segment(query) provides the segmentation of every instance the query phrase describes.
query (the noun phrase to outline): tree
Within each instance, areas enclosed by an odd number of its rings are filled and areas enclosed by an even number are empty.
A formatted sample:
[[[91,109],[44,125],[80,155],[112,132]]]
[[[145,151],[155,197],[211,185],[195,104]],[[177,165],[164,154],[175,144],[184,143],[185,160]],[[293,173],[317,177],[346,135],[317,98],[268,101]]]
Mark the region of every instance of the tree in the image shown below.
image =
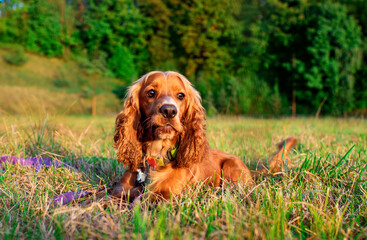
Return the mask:
[[[236,28],[231,11],[230,1],[218,0],[207,1],[201,0],[196,0],[186,1],[182,3],[173,0],[167,1],[167,5],[173,12],[174,18],[172,18],[173,24],[171,31],[171,41],[174,47],[175,55],[179,60],[179,67],[185,74],[193,79],[197,80],[199,73],[206,73],[216,77],[220,76],[220,72],[227,68],[231,62],[231,57],[228,50],[225,46],[236,34]]]
[[[235,15],[239,13],[240,9],[240,1],[234,0],[229,1],[219,0],[203,1],[205,0],[193,0],[181,2],[176,0],[165,0],[166,5],[171,11],[172,17],[171,18],[172,24],[170,27],[170,40],[176,61],[178,70],[186,75],[196,86],[202,94],[204,101],[204,105],[212,107],[214,111],[225,112],[231,111],[231,106],[235,98],[233,92],[233,85],[239,84],[238,78],[235,78],[233,59],[238,43],[243,38],[241,34],[241,24],[235,19]],[[224,103],[224,99],[229,100]]]
[[[173,24],[172,19],[176,18],[171,10],[167,6],[164,0],[143,0],[139,1],[140,5],[140,10],[143,15],[148,19],[149,19],[148,23],[151,30],[148,36],[147,41],[150,43],[147,45],[150,55],[149,62],[148,71],[157,69],[164,70],[170,70],[178,68],[173,53],[174,47],[172,44],[169,29],[173,28]]]
[[[80,21],[78,28],[79,30],[79,37],[82,41],[87,53],[88,58],[93,67],[88,67],[88,72],[94,76],[94,83],[92,84],[93,92],[93,105],[92,109],[96,109],[96,88],[98,75],[112,75],[120,79],[124,82],[130,84],[135,77],[142,72],[149,56],[146,46],[145,33],[144,29],[145,19],[139,12],[132,1],[124,0],[107,0],[97,1],[90,0],[89,5]]]
[[[344,4],[348,9],[349,13],[356,19],[361,27],[363,35],[363,58],[361,67],[355,75],[356,82],[355,83],[355,91],[356,109],[362,112],[362,114],[367,114],[367,81],[364,79],[367,79],[367,13],[366,15],[367,9],[367,1],[363,0],[341,0],[340,2]]]
[[[340,115],[359,109],[367,109],[367,59],[367,47],[362,48],[363,43],[367,43],[367,2],[363,0],[223,0],[76,0],[32,0],[22,1],[12,0],[1,3],[0,41],[23,46],[26,50],[49,56],[77,59],[93,78],[89,85],[94,101],[92,109],[96,108],[99,84],[103,84],[101,75],[120,78],[120,85],[113,91],[120,98],[124,95],[124,91],[129,84],[139,76],[151,70],[176,70],[187,75],[201,93],[205,107],[209,108],[209,112],[267,114],[290,113],[291,105],[293,114],[312,114],[319,108],[322,113]],[[358,22],[362,27],[362,34]]]
[[[330,2],[318,3],[303,1],[291,1],[269,0],[262,6],[263,18],[259,26],[266,33],[267,43],[265,52],[262,56],[263,66],[258,73],[268,81],[270,85],[279,84],[281,93],[287,96],[289,102],[294,97],[292,93],[296,93],[297,102],[300,107],[299,112],[308,114],[316,111],[321,102],[326,98],[325,108],[326,112],[338,115],[345,113],[353,108],[353,77],[360,63],[360,47],[361,41],[360,30],[355,20],[347,15],[345,7],[339,4]]]
[[[49,56],[63,56],[63,42],[62,26],[60,22],[60,12],[55,3],[51,1],[43,0],[35,0],[27,3],[27,17],[28,15],[27,26],[28,24],[26,35],[26,48],[30,51],[43,54]]]
[[[328,112],[336,115],[345,114],[354,108],[354,84],[355,80],[354,76],[360,65],[361,61],[361,33],[360,28],[355,20],[347,15],[346,8],[339,4],[327,2],[322,4],[315,4],[311,6],[307,15],[305,15],[309,18],[307,34],[308,40],[312,42],[312,46],[308,46],[307,50],[310,56],[310,60],[305,64],[308,71],[304,76],[307,82],[307,87],[319,90],[314,97],[321,102],[322,98],[328,98],[328,103],[325,107]]]
[[[22,45],[24,45],[27,39],[25,34],[24,34],[27,30],[27,10],[23,2],[19,1],[13,1],[9,2],[7,1],[2,2],[4,3],[0,3],[0,12],[1,10],[0,19],[0,41],[8,43],[16,43]]]

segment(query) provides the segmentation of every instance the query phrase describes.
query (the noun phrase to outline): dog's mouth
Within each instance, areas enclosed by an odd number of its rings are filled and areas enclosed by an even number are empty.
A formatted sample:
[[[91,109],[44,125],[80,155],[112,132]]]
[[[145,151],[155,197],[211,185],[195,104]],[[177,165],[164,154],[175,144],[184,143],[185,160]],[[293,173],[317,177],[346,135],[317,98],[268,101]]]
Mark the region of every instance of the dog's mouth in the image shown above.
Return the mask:
[[[152,132],[155,137],[155,138],[162,139],[170,139],[174,137],[177,133],[178,132],[173,125],[172,125],[168,123],[164,125],[156,125],[152,126]]]
[[[176,131],[177,133],[177,131],[174,126],[168,123],[164,125],[155,125],[152,127],[153,133],[157,131],[166,132]]]

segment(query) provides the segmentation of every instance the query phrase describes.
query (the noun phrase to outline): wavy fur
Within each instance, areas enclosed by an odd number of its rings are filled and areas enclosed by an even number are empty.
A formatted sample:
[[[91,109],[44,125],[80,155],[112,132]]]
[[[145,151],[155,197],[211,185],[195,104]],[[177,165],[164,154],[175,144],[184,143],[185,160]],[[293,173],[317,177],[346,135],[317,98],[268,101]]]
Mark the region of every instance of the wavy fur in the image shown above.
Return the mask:
[[[130,86],[124,105],[124,109],[117,115],[115,123],[114,146],[117,150],[117,158],[119,162],[123,163],[124,166],[128,166],[131,170],[136,171],[141,161],[142,157],[142,135],[143,129],[141,123],[141,116],[139,108],[139,100],[138,96],[140,89],[140,80],[138,80],[131,88]]]
[[[269,164],[269,169],[265,169],[252,173],[241,159],[233,155],[210,148],[205,133],[206,126],[205,111],[201,103],[201,97],[188,80],[180,74],[175,72],[161,72],[155,71],[147,74],[140,79],[130,88],[125,102],[123,111],[117,116],[114,140],[118,161],[129,167],[113,191],[113,196],[128,198],[129,194],[133,199],[143,189],[136,183],[137,169],[143,160],[143,149],[150,147],[150,154],[161,154],[162,148],[165,151],[176,144],[179,138],[179,143],[176,158],[166,165],[151,169],[149,173],[151,182],[147,187],[153,195],[152,199],[168,199],[173,195],[179,194],[188,188],[202,182],[206,185],[219,186],[225,181],[237,184],[251,185],[259,175],[273,173],[280,171],[284,165],[285,158],[289,162],[288,154],[290,150],[298,141],[294,138],[288,138],[284,147],[284,143]],[[173,106],[178,110],[173,117],[167,117],[161,112],[162,104]],[[172,124],[174,135],[154,135],[166,128],[167,123]],[[149,96],[149,91],[158,91],[158,95]],[[178,97],[179,93],[185,93],[184,101]]]
[[[181,139],[178,151],[176,162],[176,167],[189,167],[193,163],[201,162],[205,158],[208,156],[209,146],[205,133],[206,125],[205,111],[201,103],[201,98],[199,93],[194,89],[189,81],[183,76],[181,74],[175,73],[184,83],[185,87],[188,91],[190,102],[187,110],[182,122],[184,130],[180,137]]]

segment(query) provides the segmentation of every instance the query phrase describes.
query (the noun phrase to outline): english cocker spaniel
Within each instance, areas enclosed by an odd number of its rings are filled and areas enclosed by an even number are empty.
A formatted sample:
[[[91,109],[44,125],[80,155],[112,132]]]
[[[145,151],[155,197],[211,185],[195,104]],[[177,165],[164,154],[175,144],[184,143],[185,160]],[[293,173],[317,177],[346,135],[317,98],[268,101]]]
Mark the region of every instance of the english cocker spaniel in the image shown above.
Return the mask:
[[[117,115],[115,129],[114,140],[117,151],[117,158],[127,169],[111,194],[116,197],[123,197],[131,200],[139,196],[142,190],[146,186],[154,199],[167,199],[171,196],[182,193],[188,187],[192,187],[202,182],[212,186],[220,186],[224,180],[236,184],[251,185],[258,174],[276,173],[281,170],[291,148],[298,141],[294,138],[289,138],[279,147],[279,151],[269,163],[269,168],[256,172],[251,172],[243,162],[238,157],[210,148],[205,132],[205,112],[201,104],[201,98],[199,94],[192,86],[186,77],[176,72],[167,72],[153,71],[140,78],[134,85],[130,87],[124,103],[124,109]]]

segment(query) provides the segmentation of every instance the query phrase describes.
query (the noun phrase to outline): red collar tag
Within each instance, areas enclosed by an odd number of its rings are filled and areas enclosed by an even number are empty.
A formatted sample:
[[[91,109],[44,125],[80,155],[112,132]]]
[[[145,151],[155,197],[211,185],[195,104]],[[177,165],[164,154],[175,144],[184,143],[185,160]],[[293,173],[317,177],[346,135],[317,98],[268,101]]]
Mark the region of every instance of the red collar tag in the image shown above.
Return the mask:
[[[153,158],[147,158],[147,161],[149,165],[153,168],[155,168],[157,165],[157,163],[155,159]]]

